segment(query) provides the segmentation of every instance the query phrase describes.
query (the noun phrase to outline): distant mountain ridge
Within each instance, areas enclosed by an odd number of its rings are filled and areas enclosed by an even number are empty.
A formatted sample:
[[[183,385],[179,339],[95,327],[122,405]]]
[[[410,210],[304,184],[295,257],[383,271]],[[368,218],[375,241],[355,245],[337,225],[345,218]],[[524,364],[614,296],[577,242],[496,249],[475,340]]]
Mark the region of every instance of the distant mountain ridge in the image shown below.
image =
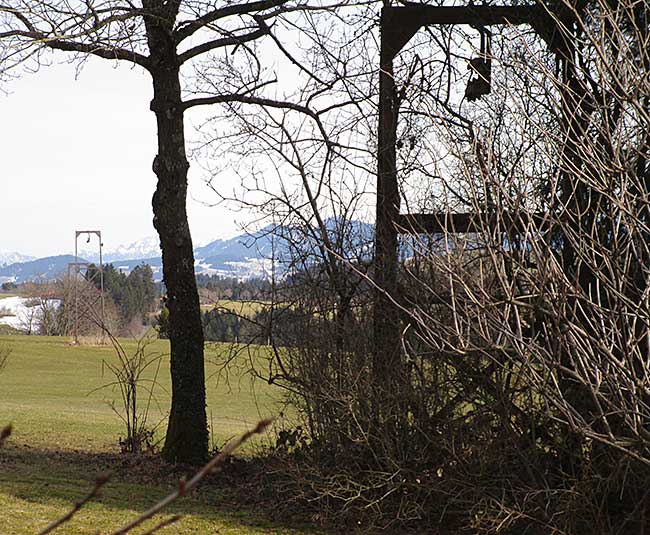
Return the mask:
[[[29,281],[46,281],[55,279],[61,275],[67,273],[68,264],[75,261],[74,255],[58,255],[33,260],[25,262],[14,263],[0,268],[0,283],[9,281],[18,283]]]
[[[253,233],[244,233],[229,239],[218,239],[194,249],[195,272],[244,279],[269,276],[273,267],[272,258],[279,259],[286,258],[289,252],[291,242],[297,242],[304,246],[318,247],[321,240],[305,238],[302,232],[295,234],[290,228],[269,226]],[[0,283],[9,281],[19,283],[32,280],[52,280],[67,272],[69,263],[74,262],[74,255],[60,255],[13,263],[0,267]],[[102,257],[105,264],[111,263],[119,270],[129,272],[137,265],[145,263],[151,266],[155,280],[162,280],[162,262],[158,239],[151,237],[106,252]],[[346,243],[345,249],[356,250],[362,255],[367,255],[374,225],[350,220],[352,240]],[[98,254],[83,250],[79,254],[79,261],[98,262]],[[326,221],[327,229],[333,233],[336,221],[331,219]]]

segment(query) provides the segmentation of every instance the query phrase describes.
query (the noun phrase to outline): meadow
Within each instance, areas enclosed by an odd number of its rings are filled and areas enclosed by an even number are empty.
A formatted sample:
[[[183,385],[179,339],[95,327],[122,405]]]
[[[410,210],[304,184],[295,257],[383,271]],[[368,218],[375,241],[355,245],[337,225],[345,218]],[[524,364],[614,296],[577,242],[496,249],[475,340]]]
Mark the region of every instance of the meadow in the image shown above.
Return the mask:
[[[0,504],[5,524],[1,532],[18,535],[35,534],[52,520],[63,514],[92,487],[96,474],[109,470],[115,473],[100,498],[82,509],[60,532],[73,534],[109,532],[138,514],[174,488],[179,477],[189,473],[186,468],[167,465],[154,456],[129,456],[119,452],[118,439],[124,435],[124,427],[111,405],[119,410],[119,389],[109,386],[114,379],[107,365],[118,360],[111,346],[71,346],[64,337],[0,336],[0,344],[11,349],[9,360],[0,377],[0,424],[12,423],[13,434],[0,452]],[[280,391],[262,381],[254,381],[245,371],[247,364],[230,372],[227,380],[219,371],[227,346],[212,345],[206,353],[207,401],[212,446],[216,447],[254,425],[260,418],[278,415],[282,409]],[[162,534],[238,534],[242,535],[315,533],[307,528],[292,529],[273,524],[253,511],[222,502],[224,489],[205,484],[193,494],[176,503],[168,512],[184,514],[180,523],[161,530]],[[148,422],[157,425],[156,439],[163,439],[169,400],[168,341],[156,340],[146,347],[150,356],[160,356],[160,363],[148,369],[146,378],[157,382]],[[249,445],[239,455],[246,456],[274,440],[270,434]],[[119,340],[128,354],[136,349],[135,341]],[[248,358],[263,358],[263,348],[257,348]]]
[[[270,303],[263,301],[249,301],[220,299],[214,302],[201,304],[201,310],[205,312],[209,310],[216,309],[223,312],[229,312],[237,315],[251,318],[257,313],[262,311],[270,305]]]

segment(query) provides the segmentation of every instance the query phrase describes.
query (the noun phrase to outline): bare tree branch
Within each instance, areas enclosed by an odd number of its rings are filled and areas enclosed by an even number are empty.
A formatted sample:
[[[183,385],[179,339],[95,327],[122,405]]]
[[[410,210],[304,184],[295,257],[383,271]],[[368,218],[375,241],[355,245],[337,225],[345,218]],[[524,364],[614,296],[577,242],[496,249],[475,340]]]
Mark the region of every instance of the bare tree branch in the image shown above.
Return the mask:
[[[88,494],[79,501],[75,503],[70,511],[63,516],[57,519],[37,534],[39,535],[45,535],[53,531],[65,523],[71,520],[76,513],[83,508],[86,504],[97,496],[102,488],[110,479],[110,474],[102,474],[97,477],[94,486]]]
[[[197,98],[184,101],[182,105],[183,111],[193,107],[212,104],[237,103],[241,103],[273,108],[296,111],[309,117],[316,123],[325,143],[329,143],[329,137],[322,122],[318,113],[303,105],[285,101],[280,101],[268,98],[245,95],[219,95]]]
[[[198,30],[205,27],[218,20],[227,17],[235,15],[241,16],[253,13],[257,13],[287,4],[289,0],[260,0],[236,5],[232,5],[217,9],[207,13],[193,21],[180,23],[178,27],[174,32],[174,39],[178,44],[190,36]]]
[[[11,37],[22,37],[48,48],[69,52],[78,52],[90,54],[105,59],[122,60],[137,64],[149,70],[150,62],[149,58],[139,53],[116,47],[109,47],[99,44],[85,43],[53,38],[41,32],[30,32],[14,30],[2,33],[0,33],[0,38]]]
[[[188,50],[178,55],[179,63],[182,64],[195,57],[215,49],[230,46],[240,45],[246,43],[257,40],[267,34],[267,31],[264,27],[259,29],[242,35],[233,35],[228,37],[207,41]]]

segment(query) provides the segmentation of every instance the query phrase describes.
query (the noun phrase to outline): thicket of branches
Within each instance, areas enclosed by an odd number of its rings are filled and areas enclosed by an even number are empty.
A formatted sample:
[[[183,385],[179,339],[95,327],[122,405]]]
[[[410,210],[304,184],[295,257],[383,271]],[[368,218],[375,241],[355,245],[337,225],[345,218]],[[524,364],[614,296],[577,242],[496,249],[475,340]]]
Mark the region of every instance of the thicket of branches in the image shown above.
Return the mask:
[[[244,205],[265,192],[265,207],[293,234],[291,262],[300,267],[301,283],[276,297],[306,312],[291,347],[278,347],[264,375],[285,387],[306,420],[291,439],[285,466],[294,479],[290,499],[318,504],[321,514],[331,513],[382,526],[428,520],[471,529],[473,533],[643,533],[647,525],[650,472],[650,376],[650,262],[648,245],[650,210],[650,96],[649,15],[647,2],[588,2],[545,2],[554,24],[536,29],[504,26],[492,29],[492,94],[471,103],[462,98],[469,73],[465,67],[480,39],[476,30],[454,27],[421,30],[398,58],[395,75],[399,93],[398,170],[404,212],[441,213],[437,231],[403,239],[399,292],[391,297],[401,312],[402,354],[395,376],[400,388],[400,417],[388,427],[376,427],[383,400],[372,383],[373,355],[369,309],[373,275],[367,247],[352,245],[344,227],[364,210],[366,172],[373,170],[375,86],[371,74],[376,66],[375,26],[359,14],[354,32],[339,18],[330,27],[315,19],[302,26],[310,41],[313,61],[300,95],[306,107],[300,120],[269,110],[228,109],[239,121],[232,140],[257,147],[241,175],[250,177]],[[277,190],[254,170],[259,161],[272,162],[283,182]],[[446,213],[475,213],[465,233],[456,233]],[[339,223],[328,229],[327,215]]]

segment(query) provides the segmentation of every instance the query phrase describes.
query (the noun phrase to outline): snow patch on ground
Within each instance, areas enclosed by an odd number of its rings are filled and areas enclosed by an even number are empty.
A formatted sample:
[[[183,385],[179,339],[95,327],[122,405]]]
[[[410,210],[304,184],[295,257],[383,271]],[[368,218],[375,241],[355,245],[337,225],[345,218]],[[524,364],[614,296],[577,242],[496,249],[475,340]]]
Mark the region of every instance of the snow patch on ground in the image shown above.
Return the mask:
[[[28,309],[24,304],[25,299],[20,297],[11,297],[9,298],[0,299],[0,323],[6,324],[16,328],[20,328],[22,321],[21,315]]]
[[[270,275],[273,269],[273,262],[271,259],[261,258],[249,258],[245,261],[230,261],[224,262],[225,265],[232,266],[233,270],[237,273],[239,277],[246,279],[256,277],[265,277]]]
[[[7,298],[0,299],[0,323],[5,324],[17,329],[25,329],[29,322],[32,317],[31,325],[33,330],[37,330],[39,326],[39,306],[27,306],[39,298],[28,298],[16,296]],[[50,301],[57,308],[60,304],[60,300]]]

